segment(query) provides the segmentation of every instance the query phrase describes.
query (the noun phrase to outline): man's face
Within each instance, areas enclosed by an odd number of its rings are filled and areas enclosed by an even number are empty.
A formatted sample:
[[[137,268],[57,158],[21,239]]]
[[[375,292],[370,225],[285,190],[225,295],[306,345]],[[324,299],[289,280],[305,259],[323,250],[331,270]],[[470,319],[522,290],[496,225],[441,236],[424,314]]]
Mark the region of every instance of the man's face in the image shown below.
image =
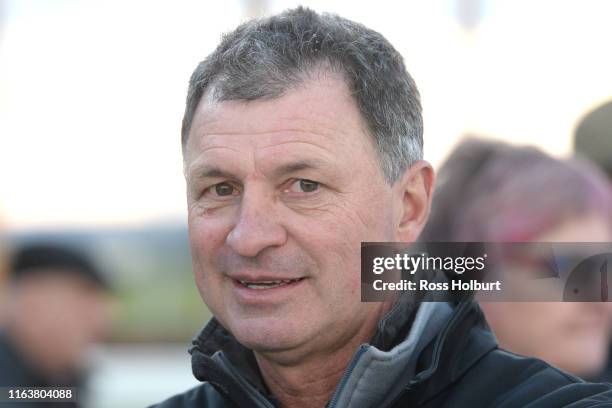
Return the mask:
[[[190,239],[196,283],[203,298],[215,316],[245,346],[261,352],[286,351],[300,349],[311,352],[341,345],[356,335],[367,322],[376,321],[381,313],[381,304],[360,302],[360,241],[393,241],[398,210],[393,189],[384,179],[372,141],[366,133],[357,108],[344,82],[330,75],[323,76],[274,100],[210,102],[204,97],[196,112],[185,153],[185,168],[187,183]]]
[[[111,300],[107,293],[84,278],[60,270],[27,277],[19,282],[18,307],[15,311],[17,320],[21,316],[27,316],[28,327],[26,329],[31,336],[39,336],[41,332],[45,334],[44,338],[48,353],[48,359],[58,371],[81,369],[85,361],[86,353],[92,345],[103,338],[110,328],[111,308]]]

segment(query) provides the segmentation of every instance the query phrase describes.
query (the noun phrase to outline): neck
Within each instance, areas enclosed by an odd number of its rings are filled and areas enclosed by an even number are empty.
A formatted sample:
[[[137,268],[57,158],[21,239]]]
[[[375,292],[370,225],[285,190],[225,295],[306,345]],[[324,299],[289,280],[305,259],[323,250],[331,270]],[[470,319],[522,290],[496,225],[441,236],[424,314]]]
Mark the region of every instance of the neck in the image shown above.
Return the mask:
[[[375,332],[378,321],[390,308],[390,304],[383,304],[379,315],[359,328],[358,332],[348,336],[335,347],[330,347],[323,352],[310,352],[302,354],[303,358],[289,359],[285,356],[281,358],[273,353],[254,353],[263,378],[270,391],[280,403],[282,407],[313,408],[324,407],[333,394],[356,350],[361,344],[369,342]]]
[[[282,367],[262,358],[258,361],[264,380],[271,392],[281,404],[282,407],[302,407],[307,408],[324,407],[326,403],[331,397],[343,373],[346,366],[350,360],[350,356],[341,362],[328,360],[312,362],[307,367],[303,365],[290,367]]]

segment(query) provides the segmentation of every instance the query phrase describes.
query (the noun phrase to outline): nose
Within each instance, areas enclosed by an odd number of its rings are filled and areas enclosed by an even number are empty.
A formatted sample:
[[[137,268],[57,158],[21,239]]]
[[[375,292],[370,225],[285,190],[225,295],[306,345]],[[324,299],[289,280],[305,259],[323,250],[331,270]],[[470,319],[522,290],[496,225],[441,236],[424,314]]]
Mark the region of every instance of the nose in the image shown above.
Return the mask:
[[[226,238],[226,242],[237,254],[247,257],[256,257],[260,252],[269,247],[281,246],[286,242],[287,236],[286,230],[279,222],[275,221],[274,212],[274,199],[263,192],[254,190],[246,191],[243,194],[238,220]]]

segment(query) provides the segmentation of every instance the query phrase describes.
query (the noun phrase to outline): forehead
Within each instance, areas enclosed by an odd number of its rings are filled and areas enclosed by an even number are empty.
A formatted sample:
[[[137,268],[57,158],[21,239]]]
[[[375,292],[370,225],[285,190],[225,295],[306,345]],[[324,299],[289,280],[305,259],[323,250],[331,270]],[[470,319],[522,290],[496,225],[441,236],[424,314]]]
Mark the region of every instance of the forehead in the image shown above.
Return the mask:
[[[328,149],[339,149],[372,148],[372,144],[368,135],[355,101],[344,81],[329,73],[308,81],[278,98],[267,100],[214,102],[204,95],[195,113],[186,148],[185,156],[186,160],[209,150],[220,147],[235,147],[276,145],[301,143]]]

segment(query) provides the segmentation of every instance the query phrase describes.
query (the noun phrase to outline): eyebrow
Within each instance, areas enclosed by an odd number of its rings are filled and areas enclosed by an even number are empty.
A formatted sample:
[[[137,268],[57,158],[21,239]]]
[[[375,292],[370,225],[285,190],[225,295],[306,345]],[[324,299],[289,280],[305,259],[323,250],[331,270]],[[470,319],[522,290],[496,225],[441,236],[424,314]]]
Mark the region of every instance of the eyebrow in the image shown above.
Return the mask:
[[[217,167],[211,166],[204,166],[195,173],[196,177],[205,178],[235,178],[235,176],[228,172],[224,171]]]
[[[304,170],[311,169],[316,169],[328,167],[331,165],[325,161],[316,159],[309,159],[307,160],[301,160],[284,164],[276,168],[272,173],[273,175],[278,177]],[[220,167],[205,165],[196,172],[195,176],[199,178],[236,178],[235,174],[222,170]]]
[[[329,163],[325,161],[316,159],[310,159],[306,160],[301,160],[294,162],[285,164],[275,169],[273,173],[277,176],[281,176],[300,171],[310,169],[316,169],[320,168],[329,167]]]

